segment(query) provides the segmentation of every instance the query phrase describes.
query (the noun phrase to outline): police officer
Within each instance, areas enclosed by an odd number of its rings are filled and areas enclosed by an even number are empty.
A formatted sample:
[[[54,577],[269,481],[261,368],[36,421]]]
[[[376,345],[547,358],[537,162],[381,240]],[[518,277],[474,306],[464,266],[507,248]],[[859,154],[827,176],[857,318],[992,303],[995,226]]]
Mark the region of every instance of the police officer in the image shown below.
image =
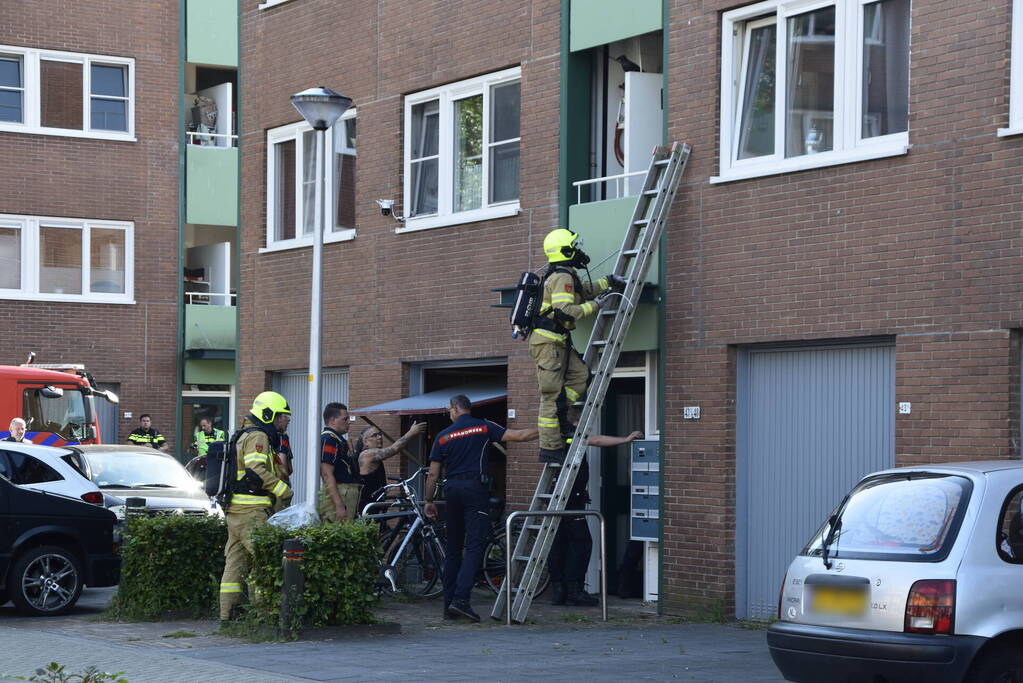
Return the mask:
[[[430,470],[426,485],[425,514],[432,519],[437,519],[437,509],[433,499],[443,466],[445,473],[444,485],[446,508],[447,533],[443,574],[445,615],[460,616],[479,623],[480,617],[470,606],[470,594],[480,567],[490,526],[489,513],[490,478],[488,452],[491,443],[535,440],[538,434],[535,429],[507,429],[492,422],[471,417],[471,400],[460,394],[450,398],[448,414],[453,424],[436,436],[430,456]]]
[[[128,439],[132,444],[145,446],[149,446],[158,450],[165,451],[167,447],[165,437],[158,431],[153,428],[150,414],[145,413],[139,416],[140,425],[129,434]]]
[[[253,402],[251,412],[242,422],[241,434],[237,437],[236,480],[232,486],[232,495],[226,509],[228,536],[225,552],[225,567],[220,586],[220,618],[223,623],[233,617],[232,610],[241,600],[243,583],[248,575],[252,552],[249,536],[252,529],[266,523],[276,501],[287,503],[293,495],[291,487],[279,477],[276,460],[276,450],[279,445],[278,434],[287,428],[291,411],[285,398],[276,392],[266,391],[258,395]]]
[[[192,446],[192,450],[195,455],[185,466],[186,470],[194,477],[201,480],[205,480],[205,473],[207,466],[207,455],[210,443],[226,441],[226,433],[222,430],[213,428],[211,421],[208,417],[204,417],[199,420],[199,428],[195,435]]]
[[[349,414],[344,404],[333,402],[327,404],[323,412],[324,428],[321,434],[320,472],[324,485],[319,494],[319,512],[321,517],[329,521],[339,521],[343,519],[354,519],[358,513],[358,507],[362,486],[355,460],[352,456],[347,441],[341,436],[349,431]]]
[[[538,421],[541,461],[559,463],[564,461],[565,453],[561,423],[566,422],[563,408],[559,416],[559,400],[564,393],[562,406],[579,401],[586,390],[589,372],[572,347],[570,335],[578,320],[611,303],[611,297],[606,295],[612,284],[615,289],[624,288],[624,281],[614,276],[599,279],[596,284],[581,281],[575,269],[586,266],[590,259],[578,246],[578,235],[566,229],[559,228],[548,233],[543,244],[549,266],[543,278],[543,297],[536,324],[529,337],[530,354],[535,362],[540,394]]]
[[[592,538],[586,516],[562,518],[548,557],[548,564],[552,590],[552,605],[596,606],[600,601],[585,591],[585,578],[592,550]],[[587,489],[589,477],[588,459],[584,454],[566,505],[566,510],[583,510],[590,501]],[[610,447],[630,442],[643,437],[641,432],[635,431],[624,437],[601,435],[591,435],[587,444],[596,447]]]

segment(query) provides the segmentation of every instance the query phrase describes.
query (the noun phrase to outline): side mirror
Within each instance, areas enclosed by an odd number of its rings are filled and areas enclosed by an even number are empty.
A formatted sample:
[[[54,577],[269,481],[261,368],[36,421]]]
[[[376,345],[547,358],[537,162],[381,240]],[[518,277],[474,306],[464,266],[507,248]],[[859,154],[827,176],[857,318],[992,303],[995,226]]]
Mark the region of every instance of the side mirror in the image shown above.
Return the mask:
[[[96,391],[95,393],[102,396],[109,402],[115,405],[119,404],[119,397],[113,392],[109,390],[103,391]]]
[[[59,398],[63,396],[65,392],[61,388],[50,385],[37,389],[37,391],[43,398]]]

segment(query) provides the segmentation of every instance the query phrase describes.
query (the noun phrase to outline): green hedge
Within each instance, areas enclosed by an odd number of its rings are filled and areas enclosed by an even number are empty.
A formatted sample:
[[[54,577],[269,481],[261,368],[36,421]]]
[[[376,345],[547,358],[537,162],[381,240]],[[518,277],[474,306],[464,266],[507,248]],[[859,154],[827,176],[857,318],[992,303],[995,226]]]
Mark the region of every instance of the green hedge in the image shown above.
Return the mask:
[[[158,515],[160,516],[130,518],[125,531],[120,585],[108,611],[113,618],[128,620],[156,620],[166,618],[209,618],[215,614],[219,596],[219,584],[224,565],[224,548],[227,536],[226,525],[222,519],[212,516]]]
[[[268,525],[255,529],[251,535],[255,552],[250,587],[252,598],[251,618],[260,624],[275,625],[279,622],[283,574],[281,561],[284,541],[293,537],[305,543],[303,566],[305,578],[304,600],[296,615],[305,627],[369,623],[373,621],[371,607],[375,601],[374,586],[378,565],[378,526],[359,522],[344,521],[288,531]]]

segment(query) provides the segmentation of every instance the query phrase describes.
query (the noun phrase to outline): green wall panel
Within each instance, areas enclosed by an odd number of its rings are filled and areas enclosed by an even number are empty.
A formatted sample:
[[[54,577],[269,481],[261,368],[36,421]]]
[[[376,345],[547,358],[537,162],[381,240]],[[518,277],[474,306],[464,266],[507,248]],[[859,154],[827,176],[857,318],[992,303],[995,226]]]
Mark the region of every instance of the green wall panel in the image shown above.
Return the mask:
[[[194,63],[238,67],[238,0],[187,0],[186,12],[187,36],[187,61]]]
[[[582,50],[662,29],[662,0],[631,0],[627,3],[620,0],[571,0],[571,18],[570,51]]]
[[[237,350],[237,308],[233,306],[224,306],[193,304],[185,304],[185,350]]]
[[[195,145],[187,145],[186,153],[186,222],[196,224],[236,226],[238,218],[238,148],[203,147]]]
[[[185,359],[184,384],[206,384],[233,385],[235,381],[235,364],[233,360],[211,360]]]

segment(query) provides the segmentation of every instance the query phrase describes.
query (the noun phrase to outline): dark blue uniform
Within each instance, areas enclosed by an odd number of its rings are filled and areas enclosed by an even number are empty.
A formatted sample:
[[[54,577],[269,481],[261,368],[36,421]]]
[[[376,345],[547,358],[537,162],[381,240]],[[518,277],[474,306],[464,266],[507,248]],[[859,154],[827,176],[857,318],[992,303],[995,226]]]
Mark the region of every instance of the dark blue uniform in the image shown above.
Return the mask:
[[[585,581],[585,576],[592,550],[592,538],[586,516],[562,518],[548,557],[548,563],[550,580],[554,582],[578,582],[581,586]],[[566,506],[567,510],[580,510],[585,509],[590,500],[587,490],[589,475],[588,458],[584,455]]]
[[[446,555],[443,577],[446,607],[454,601],[468,601],[476,575],[481,565],[490,527],[489,512],[489,484],[489,467],[488,452],[491,443],[501,442],[506,429],[494,423],[461,414],[450,427],[439,433],[434,443],[429,460],[442,463],[445,468],[445,491],[447,528]]]
[[[336,431],[325,426],[321,436],[321,462],[333,464],[335,483],[355,484],[360,483],[358,471],[349,452],[347,441]]]

